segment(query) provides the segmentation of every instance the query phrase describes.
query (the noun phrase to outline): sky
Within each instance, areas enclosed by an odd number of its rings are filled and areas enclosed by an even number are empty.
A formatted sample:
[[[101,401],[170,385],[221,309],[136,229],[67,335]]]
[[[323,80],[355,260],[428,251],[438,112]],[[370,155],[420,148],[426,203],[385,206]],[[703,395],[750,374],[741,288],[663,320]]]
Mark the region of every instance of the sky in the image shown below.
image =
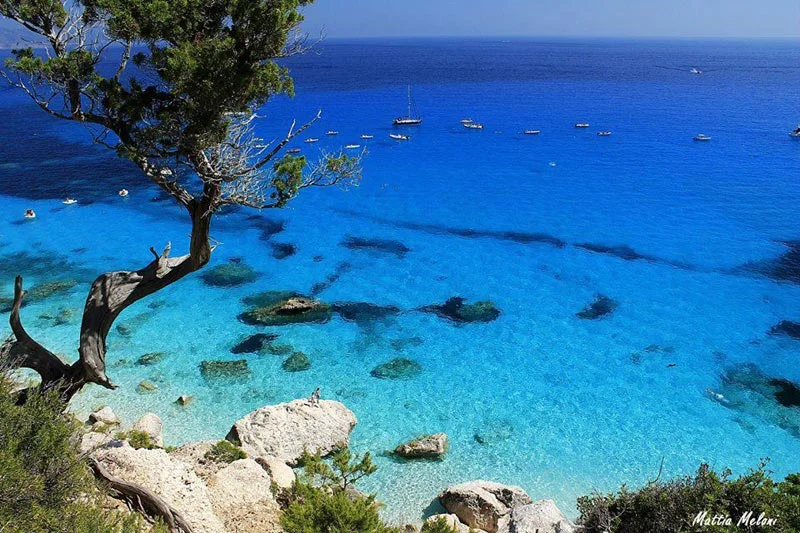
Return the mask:
[[[306,31],[317,35],[322,29],[329,38],[368,37],[447,36],[642,37],[694,37],[755,38],[800,37],[800,0],[316,0],[315,4],[306,8]]]

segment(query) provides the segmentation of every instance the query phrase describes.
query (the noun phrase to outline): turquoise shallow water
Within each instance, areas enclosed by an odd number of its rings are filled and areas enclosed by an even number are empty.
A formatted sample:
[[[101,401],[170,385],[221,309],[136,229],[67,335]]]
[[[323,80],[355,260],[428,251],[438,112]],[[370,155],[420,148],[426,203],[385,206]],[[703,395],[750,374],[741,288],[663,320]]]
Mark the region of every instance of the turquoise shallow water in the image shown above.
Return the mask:
[[[386,502],[385,515],[393,521],[416,520],[441,488],[458,481],[483,477],[521,485],[534,497],[552,497],[573,516],[577,495],[651,480],[664,457],[664,475],[690,473],[702,461],[743,471],[767,455],[779,476],[800,469],[800,407],[785,407],[734,377],[743,364],[755,364],[766,375],[800,382],[800,341],[767,333],[779,320],[800,320],[798,279],[769,270],[789,250],[780,241],[798,240],[800,145],[788,137],[800,103],[800,49],[795,42],[614,42],[329,42],[319,53],[292,61],[299,96],[293,102],[280,99],[265,107],[264,137],[270,138],[322,107],[326,118],[309,134],[321,138],[320,149],[358,141],[368,147],[363,185],[348,191],[310,191],[279,213],[230,212],[218,217],[213,234],[221,242],[211,266],[239,257],[261,274],[254,283],[234,288],[213,288],[194,275],[126,311],[119,321],[135,327],[132,336],[109,335],[109,375],[122,387],[114,392],[90,387],[75,400],[78,411],[109,404],[129,423],[148,410],[164,418],[167,443],[222,437],[236,418],[261,405],[306,396],[319,385],[325,397],[343,401],[360,419],[352,438],[355,450],[375,453],[380,471],[363,485]],[[172,241],[176,253],[183,251],[188,228],[179,208],[157,201],[132,168],[87,143],[84,131],[50,121],[13,92],[3,90],[0,174],[0,282],[6,296],[18,271],[29,285],[52,278],[77,278],[81,283],[63,296],[25,307],[24,322],[46,346],[74,358],[78,324],[56,325],[38,316],[67,307],[79,313],[89,283],[99,271],[140,266],[149,260],[148,248]],[[264,290],[288,289],[306,293],[330,276],[335,278],[317,297],[326,301],[359,301],[400,307],[401,315],[358,324],[337,318],[326,324],[259,329],[237,322],[242,297]],[[279,356],[247,355],[252,377],[238,382],[208,383],[197,370],[202,359],[236,359],[229,350],[241,337],[261,331],[274,332],[313,360],[309,372],[285,373]],[[503,312],[495,322],[459,326],[414,309],[458,295],[473,300],[492,299]],[[418,434],[440,431],[450,435],[451,451],[443,462],[400,463],[381,453]],[[388,140],[391,118],[404,110],[405,84],[410,81],[425,121],[406,144]],[[403,382],[371,378],[370,369],[398,356],[413,358],[424,367],[420,376]],[[404,254],[348,249],[340,244],[349,237],[397,240],[411,250]],[[574,316],[601,292],[620,304],[612,315],[592,322]],[[120,364],[156,350],[172,354],[154,367]],[[587,244],[635,249],[624,258],[587,250]],[[279,261],[272,254],[275,242],[296,244],[297,254]],[[465,131],[458,121],[467,115],[486,124],[482,132]],[[159,385],[156,393],[139,394],[135,386],[145,378]],[[187,409],[172,404],[180,393],[198,397]],[[704,390],[723,392],[733,403],[715,402]],[[284,229],[265,241],[262,233],[280,221]],[[701,131],[714,137],[710,143],[693,143],[692,137]],[[70,193],[81,203],[65,207],[56,200]],[[37,210],[36,221],[19,223],[26,208]],[[521,135],[529,127],[543,130],[539,138]],[[592,123],[589,131],[572,128],[578,120]],[[122,185],[132,191],[126,200],[115,196]],[[708,71],[700,77],[687,73],[695,65]],[[594,135],[601,128],[614,131],[608,139]],[[371,142],[357,139],[361,132],[376,135]]]

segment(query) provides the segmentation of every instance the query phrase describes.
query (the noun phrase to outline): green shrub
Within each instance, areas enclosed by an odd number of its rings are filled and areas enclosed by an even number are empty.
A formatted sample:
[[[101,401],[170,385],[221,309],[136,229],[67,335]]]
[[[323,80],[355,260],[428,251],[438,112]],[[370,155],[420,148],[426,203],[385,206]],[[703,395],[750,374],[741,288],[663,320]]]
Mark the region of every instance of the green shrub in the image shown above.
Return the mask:
[[[585,533],[626,533],[725,532],[742,531],[751,532],[794,533],[800,531],[800,475],[790,475],[782,482],[772,481],[764,460],[757,468],[738,478],[732,478],[729,469],[718,473],[705,464],[701,465],[696,474],[664,482],[652,482],[637,491],[631,491],[624,485],[618,493],[605,495],[595,494],[578,498],[579,522],[585,526]],[[764,519],[774,519],[775,523],[738,526],[738,521],[750,511],[754,521],[764,512]],[[725,523],[725,518],[730,518],[731,523]]]
[[[213,445],[213,447],[205,454],[205,458],[215,462],[224,463],[231,463],[237,460],[243,459],[247,457],[246,453],[238,447],[226,440],[222,440]]]
[[[100,504],[103,497],[78,449],[77,422],[62,415],[64,404],[54,395],[30,394],[23,406],[17,406],[8,381],[0,373],[0,530],[4,533],[138,533],[144,523],[140,516],[120,513],[103,509]]]
[[[146,449],[151,450],[158,447],[153,442],[149,434],[139,430],[131,430],[127,432],[121,432],[117,434],[117,438],[127,440],[131,447],[135,449]]]
[[[286,533],[399,533],[398,529],[386,526],[382,521],[379,514],[379,506],[373,495],[363,495],[353,488],[353,484],[360,479],[375,472],[376,468],[372,463],[368,452],[364,457],[354,456],[345,447],[334,454],[329,464],[322,460],[318,453],[314,455],[304,452],[301,462],[305,472],[285,496],[286,508],[281,518],[281,524]]]
[[[458,531],[451,526],[444,517],[440,517],[435,520],[427,522],[424,524],[421,530],[421,533],[455,533]]]

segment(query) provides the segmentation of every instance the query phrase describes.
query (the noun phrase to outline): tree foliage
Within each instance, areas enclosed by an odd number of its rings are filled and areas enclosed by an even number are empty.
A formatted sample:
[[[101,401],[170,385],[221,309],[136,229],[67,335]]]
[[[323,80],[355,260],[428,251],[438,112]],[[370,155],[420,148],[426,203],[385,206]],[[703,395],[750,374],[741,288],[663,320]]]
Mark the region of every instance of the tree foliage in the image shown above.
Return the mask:
[[[104,510],[101,505],[102,492],[98,489],[77,447],[76,423],[61,413],[64,405],[54,393],[33,396],[23,405],[17,406],[8,380],[0,373],[0,531],[7,533],[137,533],[141,531],[142,521],[139,516]],[[168,531],[160,526],[156,531]]]
[[[3,75],[51,116],[84,124],[96,140],[136,164],[146,177],[187,210],[192,226],[187,255],[172,258],[170,243],[160,255],[151,248],[156,259],[142,269],[102,274],[92,286],[82,320],[78,362],[68,366],[24,332],[18,312],[11,315],[16,342],[1,353],[13,356],[17,364],[36,370],[42,377],[42,389],[58,387],[67,399],[88,382],[115,388],[105,371],[106,337],[113,322],[126,307],[208,264],[214,246],[210,235],[212,215],[220,208],[229,204],[260,208],[282,208],[304,188],[356,185],[361,177],[360,156],[322,153],[317,161],[282,153],[285,146],[319,119],[320,112],[300,127],[292,122],[286,135],[269,142],[256,135],[257,111],[275,95],[294,95],[294,86],[288,71],[278,60],[306,50],[306,39],[298,30],[306,0],[0,0],[0,15],[17,22],[39,36],[48,45],[46,50],[16,49]],[[22,299],[22,279],[14,300]]]
[[[353,484],[360,479],[375,472],[377,468],[372,463],[368,453],[361,457],[352,455],[346,447],[334,453],[329,464],[322,460],[319,453],[312,455],[305,451],[301,461],[305,474],[293,486],[288,495],[283,496],[289,501],[280,522],[286,533],[400,533],[397,529],[385,525],[379,515],[379,506],[373,495],[364,495],[355,490]]]
[[[694,532],[698,533],[743,531],[752,532],[797,533],[800,529],[800,475],[792,474],[782,482],[774,481],[766,469],[766,461],[762,461],[756,469],[735,479],[730,470],[716,472],[706,464],[701,465],[696,474],[663,482],[652,482],[640,489],[633,491],[624,486],[615,494],[596,494],[579,498],[578,503],[580,514],[579,523],[583,524],[586,533],[663,533]],[[776,519],[776,524],[738,524],[742,516],[751,511],[751,519],[757,520],[762,512],[765,519]],[[698,520],[698,514],[704,512],[711,523]],[[724,517],[729,517],[733,524],[724,524]],[[714,522],[714,517],[722,517]]]

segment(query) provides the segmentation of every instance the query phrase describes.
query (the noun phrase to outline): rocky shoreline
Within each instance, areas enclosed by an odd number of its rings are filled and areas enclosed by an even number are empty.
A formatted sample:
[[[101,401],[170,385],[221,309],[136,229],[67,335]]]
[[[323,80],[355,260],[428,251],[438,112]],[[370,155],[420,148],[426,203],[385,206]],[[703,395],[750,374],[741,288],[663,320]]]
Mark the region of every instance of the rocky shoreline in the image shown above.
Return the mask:
[[[294,470],[304,451],[326,456],[349,444],[350,434],[357,422],[355,415],[340,402],[302,399],[257,409],[235,422],[223,441],[190,442],[176,448],[164,448],[161,421],[155,414],[147,413],[126,431],[121,431],[119,418],[107,406],[90,414],[81,443],[81,451],[113,476],[149,490],[178,512],[195,533],[241,533],[250,532],[281,533],[279,491],[291,488],[296,479]],[[552,500],[533,501],[521,488],[482,480],[473,480],[446,488],[436,498],[447,513],[427,517],[428,522],[443,519],[458,533],[570,533],[578,530],[556,506]],[[423,437],[397,447],[395,453],[410,460],[440,458],[447,450],[447,435],[437,434]],[[406,532],[418,531],[420,524],[404,525]],[[236,451],[227,457],[219,458],[227,449]]]

